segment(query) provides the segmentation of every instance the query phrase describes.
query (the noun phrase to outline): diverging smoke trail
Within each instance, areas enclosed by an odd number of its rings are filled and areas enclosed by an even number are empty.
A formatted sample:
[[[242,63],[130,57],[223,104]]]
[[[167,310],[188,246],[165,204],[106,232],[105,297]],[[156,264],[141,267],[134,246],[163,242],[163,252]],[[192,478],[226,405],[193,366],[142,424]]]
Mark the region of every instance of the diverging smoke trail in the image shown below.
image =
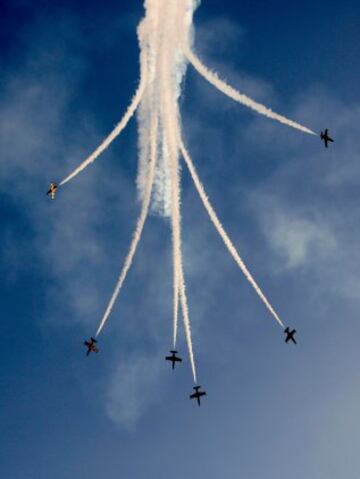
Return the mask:
[[[189,154],[181,138],[180,141],[180,149],[200,197],[207,212],[216,229],[223,240],[228,250],[249,282],[253,287],[258,295],[277,322],[284,328],[284,324],[283,323],[267,299],[254,279],[241,258],[232,242],[228,236],[216,214],[209,200],[202,184],[197,174]]]
[[[171,187],[171,216],[173,251],[174,283],[174,345],[176,344],[178,313],[178,303],[179,295],[182,308],[185,332],[194,380],[196,383],[196,370],[192,343],[191,330],[188,309],[183,271],[181,245],[181,229],[180,196],[179,156],[178,133],[178,115],[177,100],[179,93],[177,80],[173,73],[174,60],[173,56],[176,51],[176,35],[177,27],[172,23],[177,21],[179,4],[178,2],[172,2],[163,12],[164,16],[163,20],[164,30],[163,41],[161,51],[160,73],[161,93],[162,102],[161,109],[161,118],[163,127],[164,139],[166,143],[168,156],[168,165],[170,169]]]
[[[185,285],[183,269],[181,268],[180,272],[179,285],[179,292],[183,315],[185,332],[189,351],[189,355],[191,360],[191,366],[194,380],[195,384],[197,381],[196,370],[193,351],[191,331],[190,321],[189,317],[187,300],[186,293],[186,287]]]
[[[190,360],[194,381],[196,384],[196,369],[192,341],[190,321],[187,301],[183,268],[181,241],[181,226],[180,203],[180,186],[178,166],[178,156],[174,154],[174,150],[170,147],[171,176],[172,198],[172,214],[171,218],[172,222],[173,244],[174,278],[174,295],[179,295],[174,297],[174,349],[176,344],[178,312],[178,298],[179,296],[182,309],[184,326]],[[174,133],[171,115],[168,123],[169,130]]]
[[[259,113],[279,122],[309,134],[317,135],[314,131],[302,125],[276,113],[270,109],[246,96],[235,89],[219,78],[217,74],[208,69],[192,51],[188,46],[184,46],[184,51],[186,56],[189,61],[198,72],[211,84],[223,93],[235,101],[240,103],[254,110]]]
[[[151,147],[149,172],[145,194],[141,212],[137,222],[132,241],[120,275],[111,298],[96,333],[96,337],[100,334],[110,315],[117,298],[120,292],[129,270],[136,252],[138,244],[140,240],[145,222],[148,214],[152,190],[157,153],[158,135],[158,121],[156,117],[153,117],[151,125],[151,129],[150,133],[151,137]]]
[[[143,96],[146,86],[146,82],[145,65],[143,65],[144,60],[142,56],[141,63],[141,76],[139,85],[135,94],[123,117],[116,127],[113,130],[103,141],[90,156],[89,156],[71,173],[63,180],[60,182],[60,186],[68,182],[76,176],[99,157],[110,145],[120,133],[124,130],[132,116],[133,116]]]
[[[176,281],[176,293],[180,296],[180,300],[182,309],[184,326],[190,360],[194,381],[196,384],[196,369],[192,341],[190,321],[186,293],[185,281],[184,277],[183,266],[181,242],[180,186],[180,180],[178,160],[178,145],[177,140],[179,128],[178,122],[177,111],[171,110],[167,110],[166,123],[168,133],[170,158],[172,197],[172,221],[173,241],[174,263],[174,281]],[[176,343],[177,329],[177,309],[178,307],[177,298],[174,297],[175,304],[174,305],[174,325],[174,348]]]
[[[161,44],[159,44],[157,53],[159,57],[159,69],[160,107],[160,112],[163,140],[163,150],[166,160],[163,165],[169,173],[170,185],[170,209],[172,240],[173,278],[173,345],[176,350],[178,323],[179,295],[180,275],[180,270],[182,261],[181,254],[180,213],[180,198],[179,183],[178,160],[178,149],[171,126],[173,117],[176,113],[174,102],[176,102],[176,87],[172,73],[173,59],[171,53],[173,53],[172,47],[174,36],[170,33],[175,30],[173,24],[176,6],[176,2],[171,2],[166,9],[161,9],[161,14],[160,21],[163,26]],[[163,178],[167,176],[164,170]]]

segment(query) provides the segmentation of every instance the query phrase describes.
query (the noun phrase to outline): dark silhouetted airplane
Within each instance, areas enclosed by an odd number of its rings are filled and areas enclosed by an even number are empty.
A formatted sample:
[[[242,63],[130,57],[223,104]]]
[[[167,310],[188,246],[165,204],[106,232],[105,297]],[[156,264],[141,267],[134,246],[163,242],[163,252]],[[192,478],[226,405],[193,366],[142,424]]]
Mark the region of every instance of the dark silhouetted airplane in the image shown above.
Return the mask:
[[[169,352],[173,355],[169,356],[168,355],[165,359],[169,361],[172,361],[172,369],[175,369],[175,363],[178,362],[182,362],[182,359],[180,357],[176,356],[177,352],[178,351],[171,351]]]
[[[200,407],[200,397],[207,395],[205,391],[200,391],[198,390],[202,387],[200,386],[196,386],[192,388],[196,391],[196,392],[190,395],[190,399],[197,399],[198,404]]]
[[[328,135],[328,129],[325,129],[325,132],[321,132],[320,136],[322,141],[324,141],[325,147],[328,148],[328,142],[334,142],[334,140],[330,137]]]
[[[57,188],[58,190],[58,186],[53,182],[50,183],[50,188],[48,192],[46,194],[53,200],[55,199]]]
[[[285,342],[288,343],[290,339],[294,344],[298,344],[297,343],[295,339],[294,336],[296,332],[296,330],[295,329],[291,331],[290,330],[288,326],[284,331],[284,332],[286,335],[286,337]]]
[[[85,341],[84,344],[88,349],[86,354],[87,356],[92,352],[98,353],[99,351],[99,350],[96,345],[97,341],[97,340],[91,337],[90,340],[91,341]]]

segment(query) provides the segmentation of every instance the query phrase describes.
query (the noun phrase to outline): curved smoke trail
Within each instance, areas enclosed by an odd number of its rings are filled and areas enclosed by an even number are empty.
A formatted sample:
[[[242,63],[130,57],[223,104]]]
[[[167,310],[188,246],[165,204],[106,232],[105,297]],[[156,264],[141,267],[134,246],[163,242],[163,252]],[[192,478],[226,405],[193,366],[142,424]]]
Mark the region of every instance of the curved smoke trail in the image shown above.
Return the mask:
[[[243,273],[271,314],[280,325],[284,328],[284,324],[267,299],[254,279],[241,258],[231,240],[228,236],[216,214],[209,200],[202,184],[196,172],[195,168],[188,152],[184,144],[182,139],[180,139],[180,149],[200,197],[209,216],[216,229],[223,240],[229,252]]]
[[[183,317],[186,339],[187,337],[187,342],[189,353],[194,382],[197,383],[197,378],[196,369],[193,350],[191,329],[188,308],[187,300],[185,283],[183,270],[181,267],[180,271],[179,286],[180,299],[183,313]]]
[[[194,355],[192,343],[191,330],[185,286],[181,246],[181,229],[180,196],[179,153],[179,146],[177,141],[178,133],[179,113],[177,107],[177,93],[178,84],[175,79],[169,76],[170,66],[173,62],[172,55],[176,45],[173,33],[178,26],[168,21],[165,28],[165,32],[161,52],[161,74],[160,79],[162,91],[162,114],[164,137],[168,152],[168,166],[170,170],[171,188],[171,216],[173,251],[174,283],[174,348],[176,343],[178,314],[178,303],[179,295],[182,308],[184,325],[189,354],[194,380],[196,383],[196,371]],[[177,13],[178,3],[174,2],[169,8],[173,8],[172,14],[168,16],[175,21],[180,17]],[[167,16],[162,20],[166,22]]]
[[[164,23],[164,33],[159,53],[160,59],[159,63],[160,73],[160,87],[162,91],[160,110],[164,139],[164,153],[166,161],[164,167],[169,171],[170,185],[170,209],[172,240],[173,272],[173,345],[176,349],[178,319],[180,276],[180,270],[182,265],[181,244],[180,190],[180,183],[178,165],[178,149],[173,131],[171,131],[171,123],[173,115],[177,115],[177,112],[172,107],[176,98],[176,90],[178,85],[174,84],[174,79],[170,77],[168,73],[171,68],[171,62],[174,60],[171,58],[173,37],[169,36],[169,32],[175,30],[172,22],[166,24],[166,17],[163,11],[163,15],[159,20]],[[174,20],[174,15],[176,7],[176,3],[172,3],[167,10],[172,9],[168,18]]]
[[[312,135],[317,135],[316,133],[308,128],[285,117],[274,112],[270,109],[239,92],[224,81],[220,79],[216,73],[208,69],[192,51],[189,46],[184,46],[184,52],[188,60],[199,73],[211,84],[220,91],[235,101],[240,103],[261,114],[288,126]]]
[[[146,78],[144,61],[141,58],[141,73],[140,82],[136,92],[122,119],[113,130],[93,152],[72,172],[64,179],[60,182],[59,186],[64,185],[76,176],[99,157],[110,145],[115,139],[125,128],[138,107],[144,93],[146,86]]]
[[[150,167],[146,192],[146,195],[143,202],[142,208],[134,233],[133,239],[130,246],[128,254],[126,258],[121,272],[113,293],[96,333],[96,337],[100,334],[110,315],[117,298],[120,292],[127,275],[130,268],[138,246],[146,219],[148,214],[151,197],[157,152],[158,132],[158,123],[156,118],[154,118],[150,133],[151,135],[151,150]]]

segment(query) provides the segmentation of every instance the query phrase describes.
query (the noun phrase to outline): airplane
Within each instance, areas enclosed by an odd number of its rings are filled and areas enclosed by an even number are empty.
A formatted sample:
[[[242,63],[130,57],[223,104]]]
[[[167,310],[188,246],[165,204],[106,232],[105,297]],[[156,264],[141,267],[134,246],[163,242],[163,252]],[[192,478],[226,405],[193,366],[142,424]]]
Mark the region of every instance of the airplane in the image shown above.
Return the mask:
[[[172,361],[172,369],[175,369],[175,362],[182,362],[182,360],[181,358],[176,356],[177,352],[178,351],[171,351],[169,352],[173,355],[172,356],[168,356],[164,358],[167,359],[165,360]]]
[[[196,391],[196,392],[190,395],[190,399],[197,399],[198,404],[200,407],[200,397],[207,395],[205,391],[200,391],[198,390],[202,387],[200,386],[196,386],[192,388]]]
[[[295,339],[294,336],[296,332],[296,331],[294,328],[291,332],[288,326],[284,331],[284,332],[286,335],[285,343],[286,342],[287,344],[290,339],[294,344],[298,344],[297,343]]]
[[[55,197],[58,187],[54,182],[51,182],[50,184],[50,188],[48,192],[46,193],[53,201],[55,198]]]
[[[325,147],[328,148],[328,142],[334,142],[334,140],[328,136],[328,129],[325,129],[325,132],[321,131],[320,137],[323,142],[324,140]]]
[[[91,337],[90,340],[91,341],[85,341],[84,344],[88,349],[86,353],[87,356],[92,352],[98,353],[99,351],[99,350],[96,345],[97,341],[97,340]]]

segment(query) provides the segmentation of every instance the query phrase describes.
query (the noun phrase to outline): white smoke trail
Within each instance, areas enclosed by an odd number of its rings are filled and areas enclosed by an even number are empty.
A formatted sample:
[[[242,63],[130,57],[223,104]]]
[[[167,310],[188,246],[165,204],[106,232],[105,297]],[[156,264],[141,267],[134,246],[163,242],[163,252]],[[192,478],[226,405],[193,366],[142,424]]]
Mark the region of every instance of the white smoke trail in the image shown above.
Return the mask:
[[[267,299],[254,279],[241,258],[232,242],[228,236],[216,214],[209,200],[202,184],[196,172],[195,168],[188,152],[181,138],[180,139],[180,149],[200,197],[207,212],[216,229],[223,240],[228,250],[249,282],[253,287],[258,295],[277,322],[284,328],[284,324],[283,323]]]
[[[187,58],[196,70],[211,84],[223,93],[235,101],[240,103],[254,110],[259,113],[286,125],[312,135],[317,135],[315,132],[306,127],[272,111],[272,110],[257,102],[256,102],[247,96],[239,92],[235,89],[219,78],[218,74],[208,69],[185,43],[184,51]]]
[[[159,124],[159,141],[158,156],[156,162],[156,167],[152,192],[151,208],[155,211],[161,208],[164,196],[164,185],[168,183],[166,178],[160,178],[159,170],[162,170],[161,164],[162,160],[161,152],[162,148],[161,122],[159,113],[160,93],[158,77],[159,61],[159,46],[161,38],[161,26],[159,22],[159,10],[160,6],[158,0],[145,0],[146,15],[138,27],[138,35],[140,52],[146,52],[147,64],[147,88],[141,101],[137,112],[138,130],[138,146],[139,150],[137,183],[138,195],[141,201],[144,199],[149,171],[149,161],[150,143],[149,132],[151,120],[154,114],[157,116]]]
[[[68,182],[76,176],[99,157],[105,149],[107,149],[117,136],[124,130],[137,108],[143,96],[146,86],[147,79],[146,77],[144,61],[144,57],[142,55],[141,62],[141,75],[139,85],[135,94],[122,119],[113,130],[93,152],[71,173],[64,179],[60,182],[59,186],[61,186]]]
[[[194,381],[196,384],[196,369],[192,341],[191,329],[186,294],[183,266],[181,244],[181,228],[179,175],[178,170],[178,158],[174,156],[171,149],[170,157],[171,161],[171,175],[173,196],[172,198],[173,212],[171,217],[172,221],[173,243],[174,278],[174,338],[173,336],[174,350],[176,345],[178,314],[178,296],[179,294],[182,307],[183,319],[189,355]]]
[[[168,110],[166,117],[169,142],[172,196],[172,213],[171,217],[172,221],[173,243],[174,278],[174,335],[173,340],[175,349],[177,334],[177,327],[178,315],[177,311],[178,305],[178,298],[175,294],[180,296],[180,300],[182,308],[183,319],[190,360],[194,381],[196,384],[196,369],[192,341],[191,329],[189,316],[183,267],[181,240],[180,187],[180,180],[178,160],[178,144],[176,140],[179,130],[177,114]]]
[[[170,170],[171,188],[171,216],[173,251],[174,283],[174,348],[176,344],[178,313],[178,300],[180,295],[186,337],[194,380],[196,383],[196,370],[192,342],[191,331],[186,294],[182,262],[181,239],[180,189],[179,160],[179,146],[177,141],[179,116],[177,105],[179,82],[178,78],[170,73],[178,70],[173,68],[174,64],[173,52],[176,52],[179,27],[178,22],[179,18],[184,19],[179,9],[185,7],[178,2],[171,2],[163,12],[163,38],[161,49],[160,77],[161,99],[161,116],[163,124],[163,132],[168,154],[168,166]]]
[[[162,117],[160,103],[163,93],[163,84],[161,80],[162,72],[162,59],[165,54],[168,64],[166,72],[166,80],[171,82],[172,102],[178,103],[181,93],[182,82],[186,72],[188,62],[185,57],[181,46],[184,41],[192,45],[192,22],[194,11],[199,4],[198,0],[145,0],[144,5],[146,10],[146,14],[138,29],[140,45],[140,50],[147,52],[149,78],[153,76],[155,80],[153,86],[145,92],[138,111],[138,119],[140,127],[139,136],[139,156],[137,185],[140,198],[143,198],[147,174],[147,169],[144,152],[149,147],[147,129],[142,127],[149,123],[150,113],[148,106],[150,97],[156,97],[158,101],[153,103],[155,110],[159,116],[160,139],[159,152],[156,168],[151,206],[152,211],[161,216],[166,217],[171,217],[171,183],[168,159],[168,147],[164,138],[166,127]]]
[[[146,195],[144,199],[141,212],[137,222],[132,241],[120,275],[111,298],[96,333],[96,337],[100,334],[110,315],[117,298],[120,292],[128,272],[130,268],[140,240],[145,222],[148,214],[151,197],[152,188],[157,155],[158,133],[158,122],[156,117],[154,117],[150,131],[151,141],[150,166],[147,182]]]
[[[159,113],[162,124],[163,153],[162,174],[164,178],[168,175],[170,182],[170,199],[167,201],[170,205],[170,209],[172,240],[173,280],[173,342],[174,350],[176,346],[178,318],[179,298],[179,285],[181,261],[180,215],[179,203],[178,153],[174,139],[169,128],[169,119],[176,112],[172,109],[174,98],[174,83],[169,72],[171,69],[170,63],[172,59],[168,56],[171,50],[172,38],[168,36],[169,30],[173,29],[173,22],[166,22],[166,10],[162,8],[162,17],[159,18],[163,26],[161,43],[158,47],[159,66],[160,74],[158,79],[160,92],[160,109]],[[176,3],[170,3],[167,11],[169,14],[169,20],[174,20],[174,10],[176,7]]]
[[[189,354],[193,376],[196,385],[197,379],[196,370],[193,350],[191,329],[188,308],[186,293],[186,289],[185,285],[183,269],[181,267],[180,274],[179,283],[179,287],[180,297],[183,315],[183,319]]]
[[[181,244],[181,228],[179,175],[178,170],[178,158],[173,153],[172,147],[170,150],[172,189],[173,194],[172,201],[173,209],[171,218],[172,220],[173,247],[174,277],[174,338],[173,336],[174,350],[176,345],[178,313],[178,297],[179,295],[182,308],[184,326],[190,360],[194,381],[196,384],[196,369],[192,341],[191,329],[186,294],[183,266]]]

